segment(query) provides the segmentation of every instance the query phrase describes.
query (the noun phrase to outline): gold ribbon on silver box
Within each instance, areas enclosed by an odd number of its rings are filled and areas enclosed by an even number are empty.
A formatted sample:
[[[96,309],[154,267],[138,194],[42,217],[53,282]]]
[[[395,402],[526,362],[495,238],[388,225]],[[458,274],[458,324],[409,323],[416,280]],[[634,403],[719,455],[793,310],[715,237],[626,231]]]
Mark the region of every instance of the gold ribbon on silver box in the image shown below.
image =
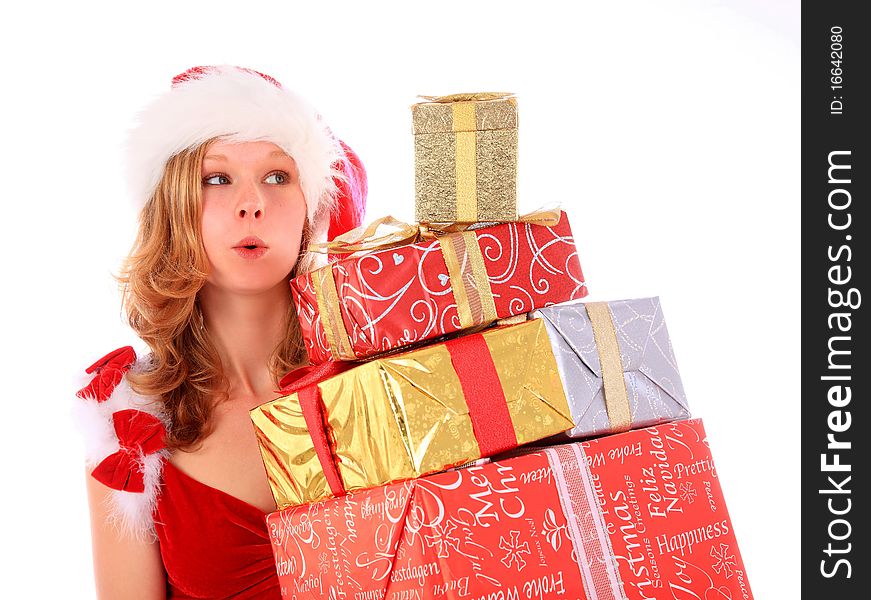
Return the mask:
[[[628,431],[631,427],[631,411],[623,375],[624,371],[620,356],[620,350],[617,340],[615,327],[607,303],[603,302],[592,302],[584,304],[591,323],[597,350],[599,355],[607,414],[613,432]]]

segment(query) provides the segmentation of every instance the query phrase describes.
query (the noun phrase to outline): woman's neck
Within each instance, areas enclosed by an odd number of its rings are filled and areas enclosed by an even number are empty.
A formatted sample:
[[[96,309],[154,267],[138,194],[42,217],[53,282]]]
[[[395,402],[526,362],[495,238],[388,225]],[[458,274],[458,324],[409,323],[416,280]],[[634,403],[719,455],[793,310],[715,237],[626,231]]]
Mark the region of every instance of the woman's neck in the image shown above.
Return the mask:
[[[271,290],[257,295],[246,295],[232,294],[207,285],[199,292],[199,299],[208,333],[220,357],[224,375],[229,385],[230,398],[244,397],[254,399],[271,393],[275,386],[267,365],[271,355],[286,334],[286,318],[291,300],[286,283],[283,282]]]

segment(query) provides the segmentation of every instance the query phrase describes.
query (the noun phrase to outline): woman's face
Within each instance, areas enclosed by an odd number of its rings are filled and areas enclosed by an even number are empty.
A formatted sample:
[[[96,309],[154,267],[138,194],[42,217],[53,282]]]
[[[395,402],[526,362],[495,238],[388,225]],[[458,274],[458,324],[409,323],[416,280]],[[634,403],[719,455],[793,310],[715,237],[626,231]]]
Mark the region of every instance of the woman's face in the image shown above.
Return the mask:
[[[209,284],[240,293],[255,293],[270,289],[284,282],[297,261],[307,210],[295,161],[271,142],[225,142],[218,140],[209,147],[201,165],[202,185],[202,238],[210,265]]]

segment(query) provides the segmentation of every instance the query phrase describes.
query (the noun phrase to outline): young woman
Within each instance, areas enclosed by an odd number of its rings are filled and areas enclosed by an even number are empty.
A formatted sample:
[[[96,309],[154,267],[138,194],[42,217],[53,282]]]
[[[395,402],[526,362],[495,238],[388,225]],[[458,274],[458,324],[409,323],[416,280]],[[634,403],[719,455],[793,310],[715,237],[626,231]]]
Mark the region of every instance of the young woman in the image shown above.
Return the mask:
[[[309,243],[327,240],[361,223],[365,198],[365,174],[355,154],[335,138],[311,106],[270,77],[245,68],[195,67],[174,78],[171,90],[148,105],[129,141],[129,177],[135,196],[143,202],[137,239],[120,275],[129,324],[148,346],[151,354],[137,360],[131,348],[122,348],[100,359],[88,371],[92,381],[79,392],[80,418],[88,440],[88,488],[97,589],[99,598],[279,598],[280,594],[264,517],[274,507],[248,411],[274,397],[280,375],[307,362],[287,279],[316,266],[318,256],[306,252]]]

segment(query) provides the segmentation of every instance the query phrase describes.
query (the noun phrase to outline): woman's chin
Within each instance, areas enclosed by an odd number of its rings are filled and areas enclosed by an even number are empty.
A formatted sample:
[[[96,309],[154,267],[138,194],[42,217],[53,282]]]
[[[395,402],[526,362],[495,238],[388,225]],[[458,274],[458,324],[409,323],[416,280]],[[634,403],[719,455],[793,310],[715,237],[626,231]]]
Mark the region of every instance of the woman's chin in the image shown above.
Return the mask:
[[[282,292],[290,296],[289,274],[281,276],[237,277],[212,280],[207,281],[206,286],[211,287],[213,293],[232,294],[247,296],[252,296]]]

